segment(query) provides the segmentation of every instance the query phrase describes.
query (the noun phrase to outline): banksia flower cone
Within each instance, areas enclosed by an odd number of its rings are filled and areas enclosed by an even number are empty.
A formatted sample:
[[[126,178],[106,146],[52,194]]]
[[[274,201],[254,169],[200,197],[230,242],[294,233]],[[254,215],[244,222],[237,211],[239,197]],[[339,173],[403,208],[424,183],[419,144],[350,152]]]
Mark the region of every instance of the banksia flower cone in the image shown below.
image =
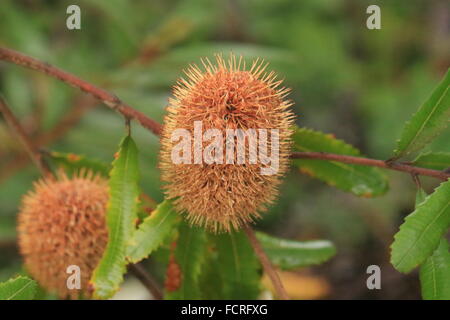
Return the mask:
[[[227,232],[235,230],[259,217],[276,198],[281,179],[288,167],[293,119],[293,115],[289,109],[291,102],[285,99],[289,89],[279,87],[282,81],[277,80],[273,72],[265,72],[266,65],[256,60],[248,71],[243,60],[232,55],[227,62],[219,54],[216,58],[216,64],[212,64],[209,60],[203,61],[203,71],[195,65],[186,70],[187,79],[181,78],[174,87],[173,96],[169,101],[161,142],[160,167],[167,197],[172,199],[176,209],[184,214],[191,223],[202,226],[214,232]],[[271,159],[277,162],[272,171],[266,170],[273,164],[267,161],[268,155],[275,156]],[[252,148],[249,140],[250,136],[257,139]],[[260,143],[266,141],[266,149]]]
[[[105,218],[106,207],[108,199],[107,181],[89,172],[83,172],[71,178],[61,173],[57,180],[41,180],[35,183],[34,190],[24,196],[18,219],[19,248],[24,258],[26,268],[33,278],[37,280],[42,287],[51,292],[55,293],[61,298],[68,298],[75,299],[81,296],[89,297],[88,289],[88,282],[106,247],[108,236]],[[67,274],[67,268],[72,265],[79,266],[81,289],[68,289],[67,282],[73,271]]]

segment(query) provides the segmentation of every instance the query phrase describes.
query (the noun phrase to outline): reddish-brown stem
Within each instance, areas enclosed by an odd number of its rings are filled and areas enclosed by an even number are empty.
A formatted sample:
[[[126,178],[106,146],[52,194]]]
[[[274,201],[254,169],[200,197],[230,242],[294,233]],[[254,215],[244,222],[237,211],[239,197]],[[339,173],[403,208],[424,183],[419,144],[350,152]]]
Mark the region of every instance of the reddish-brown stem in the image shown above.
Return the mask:
[[[52,177],[52,173],[50,169],[33,143],[29,138],[27,134],[20,123],[12,112],[5,100],[0,95],[0,112],[11,129],[16,135],[18,139],[25,149],[29,156],[41,172],[43,176],[48,178]]]
[[[281,299],[285,300],[289,300],[289,296],[288,296],[282,283],[274,267],[267,256],[258,240],[257,239],[253,230],[249,225],[244,225],[243,229],[247,236],[252,246],[255,253],[260,261],[262,265],[264,270],[270,279],[274,286],[277,296]]]
[[[162,128],[161,124],[146,116],[141,112],[136,110],[124,103],[116,96],[83,80],[76,76],[46,63],[12,50],[4,48],[0,48],[0,60],[7,61],[28,68],[42,72],[50,76],[60,80],[93,96],[112,109],[117,111],[127,118],[136,120],[144,127],[148,129],[157,135],[160,135]]]
[[[156,282],[141,264],[129,264],[129,269],[135,276],[147,289],[152,295],[155,300],[162,300],[163,296],[161,290]]]
[[[381,160],[372,159],[338,154],[327,153],[323,152],[294,152],[290,155],[292,159],[315,159],[320,160],[335,161],[344,163],[368,166],[378,167],[393,170],[405,172],[412,174],[419,175],[428,176],[436,178],[445,181],[450,178],[450,173],[448,173],[441,171],[418,167],[413,166],[405,163],[395,162],[389,162]]]

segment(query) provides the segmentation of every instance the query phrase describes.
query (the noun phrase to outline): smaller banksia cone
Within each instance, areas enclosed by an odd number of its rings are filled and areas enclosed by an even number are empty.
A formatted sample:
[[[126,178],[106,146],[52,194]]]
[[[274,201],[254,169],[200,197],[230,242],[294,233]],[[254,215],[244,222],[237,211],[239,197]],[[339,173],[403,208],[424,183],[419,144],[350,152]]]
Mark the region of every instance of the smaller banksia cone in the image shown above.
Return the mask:
[[[190,222],[204,227],[214,232],[228,232],[254,220],[276,199],[281,178],[287,171],[289,159],[293,119],[293,115],[289,109],[292,103],[285,98],[289,90],[280,86],[282,81],[278,80],[273,72],[265,73],[266,65],[256,60],[248,71],[242,58],[238,59],[232,54],[227,62],[218,54],[215,66],[207,60],[203,63],[204,71],[194,65],[186,71],[187,79],[180,79],[174,89],[173,98],[169,99],[161,141],[160,168],[166,194],[173,202],[176,209],[185,214]],[[258,141],[254,144],[255,148],[250,147],[249,139],[244,143],[244,152],[228,155],[228,143],[238,145],[241,137],[252,134]],[[262,173],[268,166],[262,159],[267,159],[270,149],[278,145],[276,170],[271,174]],[[196,140],[196,130],[201,127],[202,141]],[[230,129],[237,134],[228,140],[227,133]],[[267,142],[265,151],[259,144],[263,139]],[[174,155],[181,149],[179,160],[174,161]],[[195,139],[186,139],[181,135],[187,133]],[[185,149],[184,142],[193,140],[192,144]],[[225,144],[219,147],[221,135]],[[211,147],[211,140],[219,144]],[[278,135],[278,144],[272,139]],[[207,161],[208,152],[214,149]],[[209,130],[211,135],[202,135]],[[183,147],[179,147],[179,142],[183,142]]]
[[[24,196],[18,219],[18,225],[19,247],[24,259],[26,269],[35,280],[45,289],[56,294],[61,298],[67,298],[76,299],[82,296],[89,297],[88,282],[106,247],[108,236],[105,217],[108,195],[107,181],[91,172],[83,171],[69,179],[64,173],[60,173],[57,179],[40,180],[34,184],[34,190]],[[67,279],[71,274],[67,274],[67,268],[72,265],[79,266],[81,290],[67,288]]]

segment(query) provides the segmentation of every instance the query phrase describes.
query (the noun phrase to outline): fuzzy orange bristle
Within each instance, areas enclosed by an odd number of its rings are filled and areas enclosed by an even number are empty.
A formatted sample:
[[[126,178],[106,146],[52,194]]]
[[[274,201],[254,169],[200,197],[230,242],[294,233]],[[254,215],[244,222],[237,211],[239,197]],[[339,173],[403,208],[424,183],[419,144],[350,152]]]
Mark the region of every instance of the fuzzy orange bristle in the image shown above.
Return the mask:
[[[60,173],[57,179],[40,180],[34,184],[34,190],[24,196],[21,209],[18,218],[18,231],[20,251],[24,258],[25,266],[33,278],[37,280],[42,287],[51,292],[55,293],[61,298],[68,298],[75,299],[81,296],[88,297],[88,282],[97,264],[101,258],[107,243],[108,235],[105,219],[106,207],[108,200],[108,192],[107,181],[89,171],[83,171],[69,179],[64,173]],[[81,290],[67,288],[67,278],[71,275],[66,273],[67,267],[71,265],[79,266],[81,273]]]
[[[173,90],[173,97],[169,99],[161,142],[160,167],[167,197],[174,200],[175,208],[186,215],[189,222],[205,227],[214,232],[228,232],[254,220],[276,199],[281,179],[288,167],[293,119],[293,115],[289,109],[292,103],[285,98],[290,89],[280,88],[282,81],[276,79],[274,72],[265,72],[267,65],[257,59],[249,70],[245,70],[245,62],[232,54],[227,62],[218,54],[215,65],[208,60],[202,60],[204,71],[194,65],[186,71],[187,79],[181,78]],[[217,129],[224,133],[226,129],[279,129],[279,171],[273,175],[260,175],[261,163],[249,163],[247,158],[244,165],[228,164],[174,164],[171,157],[174,144],[171,140],[172,131],[182,127],[193,134],[195,121],[202,121],[204,130]],[[203,141],[203,147],[208,145]]]

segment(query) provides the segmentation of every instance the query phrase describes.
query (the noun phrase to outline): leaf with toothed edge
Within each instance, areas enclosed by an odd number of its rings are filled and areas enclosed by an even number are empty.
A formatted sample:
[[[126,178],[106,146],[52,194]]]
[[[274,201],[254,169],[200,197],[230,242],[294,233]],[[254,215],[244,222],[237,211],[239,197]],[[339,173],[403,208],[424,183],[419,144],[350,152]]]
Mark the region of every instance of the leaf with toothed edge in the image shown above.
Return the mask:
[[[394,153],[394,158],[397,159],[419,150],[423,148],[428,143],[442,132],[447,127],[450,116],[450,69],[449,69],[443,79],[425,102],[406,124],[403,129],[401,136],[397,143],[397,148]]]
[[[167,200],[158,205],[158,206],[139,226],[133,236],[127,249],[127,257],[131,262],[135,263],[147,257],[170,237],[175,229],[181,218],[173,208],[170,201]]]
[[[137,216],[139,190],[138,183],[139,174],[138,163],[138,151],[136,145],[131,137],[127,136],[122,140],[117,157],[113,163],[109,183],[109,195],[110,197],[107,208],[106,220],[109,233],[108,243],[102,258],[94,271],[91,281],[94,291],[94,298],[106,299],[111,297],[119,288],[126,270],[126,248],[135,229],[135,223]]]
[[[293,163],[298,166],[301,172],[324,181],[328,184],[344,191],[350,192],[358,196],[367,197],[372,197],[384,194],[388,188],[388,183],[384,174],[377,168],[343,163],[334,161],[311,159],[294,159]],[[342,141],[337,139],[332,135],[305,128],[297,128],[294,133],[293,137],[294,143],[294,150],[302,152],[326,152],[354,156],[361,156],[360,152],[352,146]]]
[[[394,238],[394,242],[391,246],[391,263],[398,271],[407,273],[425,261],[433,252],[439,244],[440,240],[447,231],[450,225],[450,180],[443,183],[430,195],[417,205],[415,211],[405,218],[405,222],[401,226]]]

